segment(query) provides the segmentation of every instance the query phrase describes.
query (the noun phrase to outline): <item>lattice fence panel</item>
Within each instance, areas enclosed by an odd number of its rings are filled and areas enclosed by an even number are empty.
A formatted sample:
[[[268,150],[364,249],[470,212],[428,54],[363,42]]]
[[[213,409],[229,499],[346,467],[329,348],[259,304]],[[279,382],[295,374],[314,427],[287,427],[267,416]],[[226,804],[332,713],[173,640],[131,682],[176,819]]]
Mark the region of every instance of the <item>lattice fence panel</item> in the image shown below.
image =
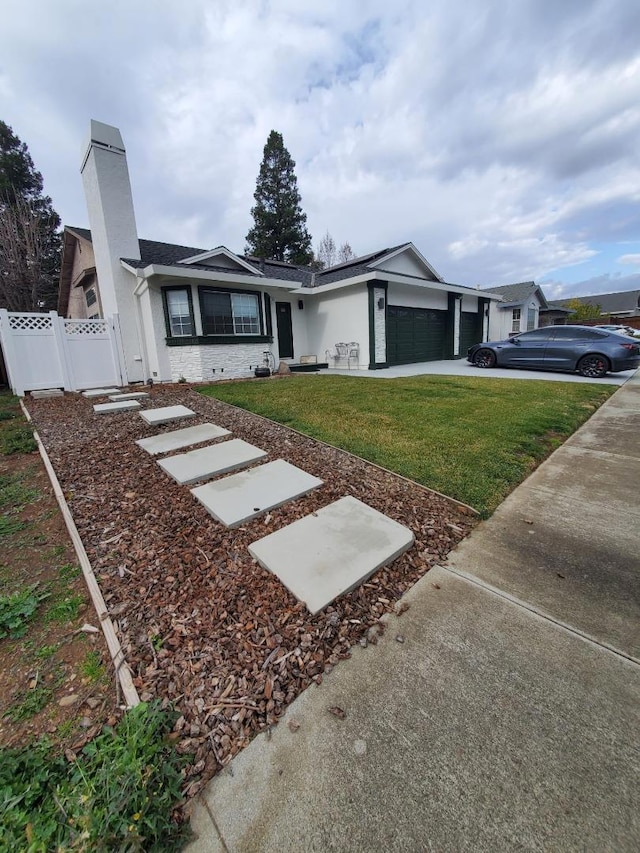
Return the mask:
[[[65,334],[79,336],[94,336],[98,335],[103,336],[108,334],[108,327],[106,321],[80,321],[68,320],[64,322]]]
[[[53,329],[52,317],[45,315],[31,315],[9,314],[9,326],[12,331],[47,331]]]

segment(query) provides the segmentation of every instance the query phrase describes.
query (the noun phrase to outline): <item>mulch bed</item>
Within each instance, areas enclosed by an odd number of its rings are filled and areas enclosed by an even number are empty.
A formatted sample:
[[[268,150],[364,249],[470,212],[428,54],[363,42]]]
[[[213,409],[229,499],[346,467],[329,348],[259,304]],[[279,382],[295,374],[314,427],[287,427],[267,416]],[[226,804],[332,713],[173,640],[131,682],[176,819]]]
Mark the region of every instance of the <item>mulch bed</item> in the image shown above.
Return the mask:
[[[145,408],[183,403],[197,412],[197,419],[151,428],[134,412],[95,416],[91,402],[78,395],[26,402],[63,488],[117,630],[142,699],[158,697],[178,708],[178,750],[194,755],[185,779],[185,795],[192,796],[260,731],[275,723],[284,710],[312,681],[317,682],[357,644],[375,643],[383,614],[393,610],[403,593],[451,550],[478,522],[471,512],[402,478],[277,424],[179,386],[154,387]],[[352,495],[410,528],[416,537],[414,548],[314,617],[277,579],[251,560],[248,544],[346,495]],[[231,531],[214,521],[184,487],[167,477],[153,458],[133,443],[136,439],[210,421],[269,452],[269,459],[281,458],[324,480],[324,485],[313,493]]]

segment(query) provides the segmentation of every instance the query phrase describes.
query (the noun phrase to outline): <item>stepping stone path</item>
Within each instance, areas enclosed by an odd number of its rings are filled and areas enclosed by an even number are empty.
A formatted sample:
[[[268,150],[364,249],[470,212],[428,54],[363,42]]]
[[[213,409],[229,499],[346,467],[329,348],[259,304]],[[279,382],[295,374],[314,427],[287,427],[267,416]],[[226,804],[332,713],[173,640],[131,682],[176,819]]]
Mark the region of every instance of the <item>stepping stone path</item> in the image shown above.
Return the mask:
[[[83,391],[82,396],[89,399],[116,394],[120,394],[120,389],[116,388],[100,388]]]
[[[131,392],[129,393],[122,393],[111,395],[109,395],[109,400],[114,401],[120,401],[140,399],[148,397],[150,395],[146,392]]]
[[[115,402],[100,404],[95,404],[93,407],[95,414],[105,414],[117,412],[122,412],[140,409],[140,403],[134,399],[129,401]]]
[[[64,392],[60,389],[43,389],[41,390],[34,390],[29,393],[33,399],[44,399],[64,396]]]
[[[152,455],[156,455],[180,449],[198,443],[227,436],[231,434],[229,430],[210,423],[185,428],[135,441],[138,445]]]
[[[139,413],[141,418],[149,425],[160,425],[172,421],[193,417],[195,416],[195,412],[182,405],[175,405],[173,406],[164,407],[153,409],[148,409]]]
[[[163,469],[180,484],[187,484],[245,467],[267,456],[266,452],[240,439],[234,439],[164,459],[157,462]]]
[[[250,554],[266,569],[272,572],[315,615],[338,596],[355,588],[378,569],[394,560],[413,545],[414,537],[410,530],[358,500],[348,496],[249,545]]]
[[[250,470],[229,476],[215,482],[203,485],[190,490],[194,496],[214,518],[228,527],[235,527],[269,510],[301,497],[322,485],[323,481],[315,477],[283,460],[276,460]],[[220,446],[228,446],[230,442]]]
[[[249,553],[262,567],[274,574],[315,615],[339,596],[357,587],[381,567],[389,564],[414,545],[414,536],[411,530],[351,496],[347,496],[250,544]],[[323,485],[323,481],[283,460],[274,461],[191,489],[192,493],[210,515],[228,527],[235,527],[300,497]],[[240,439],[231,439],[159,460],[158,465],[179,484],[186,485],[245,467],[266,458],[266,452]],[[232,433],[214,424],[206,423],[138,440],[136,444],[153,456],[213,439],[224,438]],[[195,412],[183,406],[178,405],[138,412],[150,426],[194,416]],[[123,400],[93,407],[97,411],[121,411],[139,406],[138,400]]]

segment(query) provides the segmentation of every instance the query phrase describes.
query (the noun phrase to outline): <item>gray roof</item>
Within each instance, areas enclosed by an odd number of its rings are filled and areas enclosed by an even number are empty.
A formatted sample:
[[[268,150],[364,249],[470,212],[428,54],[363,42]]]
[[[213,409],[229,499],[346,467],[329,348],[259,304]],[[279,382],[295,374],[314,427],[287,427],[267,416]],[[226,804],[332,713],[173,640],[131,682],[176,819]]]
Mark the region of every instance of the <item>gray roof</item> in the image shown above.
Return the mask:
[[[321,271],[314,271],[311,267],[293,265],[285,262],[264,260],[255,257],[239,255],[237,257],[260,269],[265,277],[298,283],[302,287],[311,288],[372,273],[371,263],[410,244],[404,243],[396,246],[386,248],[331,267]],[[184,271],[185,265],[179,261],[211,251],[206,249],[139,239],[140,258],[121,258],[124,262],[135,268],[145,267],[151,265],[176,266]],[[209,264],[191,263],[188,268],[214,271],[229,272],[228,268],[213,266]],[[67,229],[91,241],[91,230],[69,226]],[[427,281],[417,276],[405,275],[404,277],[414,279],[417,283]],[[254,275],[248,270],[242,273],[248,276]],[[477,288],[468,288],[471,292],[478,293]],[[385,271],[377,267],[378,272]],[[451,285],[459,288],[463,285]],[[256,279],[263,278],[256,274]]]
[[[143,239],[139,239],[140,258],[121,258],[124,262],[135,268],[145,267],[151,265],[176,266],[184,270],[185,265],[178,262],[202,254],[211,250]],[[266,261],[256,258],[238,255],[238,257],[259,268],[266,277],[299,283],[308,287],[312,277],[312,270],[303,266],[298,266],[281,262]],[[228,268],[214,266],[202,263],[195,263],[187,265],[192,269],[215,270],[228,273]],[[88,229],[69,227],[71,231],[91,241],[91,233]],[[250,271],[246,270],[243,274],[253,275]],[[256,274],[256,278],[263,277]]]
[[[640,290],[629,290],[620,292],[573,297],[562,300],[556,300],[549,305],[564,307],[573,300],[577,300],[583,303],[595,306],[599,306],[602,314],[606,315],[620,313],[631,313],[640,314]]]
[[[502,296],[504,302],[510,304],[516,304],[523,303],[534,294],[537,294],[541,302],[543,308],[547,308],[547,302],[543,292],[537,284],[533,281],[526,281],[506,285],[489,287],[482,289]]]

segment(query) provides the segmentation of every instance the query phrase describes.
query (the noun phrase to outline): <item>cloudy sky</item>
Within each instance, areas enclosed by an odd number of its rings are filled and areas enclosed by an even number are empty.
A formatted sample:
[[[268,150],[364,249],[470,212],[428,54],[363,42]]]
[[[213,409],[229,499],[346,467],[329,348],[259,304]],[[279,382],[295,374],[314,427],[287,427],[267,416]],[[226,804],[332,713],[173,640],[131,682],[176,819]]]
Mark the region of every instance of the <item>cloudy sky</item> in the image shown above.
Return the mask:
[[[220,244],[242,252],[264,143],[271,128],[280,131],[292,156],[314,246],[328,229],[338,243],[348,241],[359,255],[411,239],[446,280],[481,287],[535,278],[550,298],[640,288],[640,3],[636,0],[238,0],[55,0],[3,0],[0,36],[0,116],[27,145],[65,224],[88,225],[79,171],[81,149],[90,117],[120,127],[126,145],[140,237],[208,248]]]

